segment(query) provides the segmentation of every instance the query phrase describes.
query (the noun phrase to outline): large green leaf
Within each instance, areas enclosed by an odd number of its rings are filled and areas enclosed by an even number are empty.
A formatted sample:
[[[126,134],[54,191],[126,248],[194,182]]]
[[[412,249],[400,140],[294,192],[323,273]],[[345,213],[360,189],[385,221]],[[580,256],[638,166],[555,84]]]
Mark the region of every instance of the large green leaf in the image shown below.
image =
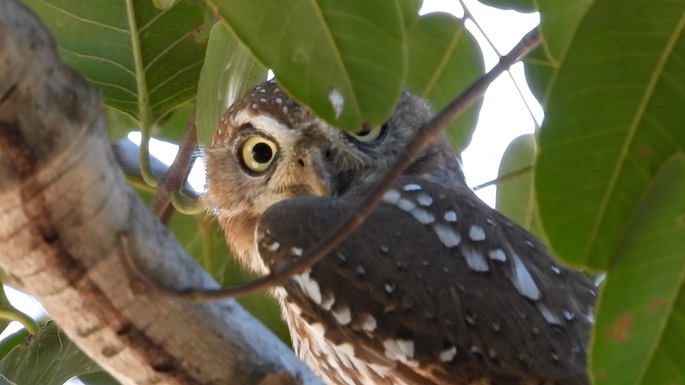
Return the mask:
[[[76,347],[58,328],[55,323],[49,323],[35,336],[30,339],[24,345],[18,346],[0,361],[0,385],[34,384],[47,385],[61,385],[69,379],[77,375],[101,370],[96,364]]]
[[[535,190],[534,190],[532,169],[514,177],[508,178],[508,176],[534,166],[537,153],[537,141],[534,134],[524,134],[514,139],[509,145],[505,151],[500,165],[498,178],[505,179],[497,184],[496,209],[535,235],[541,240],[548,244],[549,242],[542,226],[539,215]]]
[[[211,139],[215,131],[220,117],[229,105],[258,83],[266,78],[267,69],[254,60],[250,54],[238,41],[224,23],[216,23],[211,31],[205,59],[199,81],[196,112],[198,139],[200,145],[207,147],[211,143]]]
[[[403,9],[397,1],[340,0],[208,0],[217,10],[235,34],[261,63],[273,70],[280,85],[292,96],[307,105],[319,116],[338,127],[356,131],[365,123],[378,126],[391,114],[399,97],[404,81],[407,66]]]
[[[400,7],[404,21],[404,27],[406,30],[410,29],[419,17],[419,11],[422,5],[423,0],[401,0],[397,2],[400,6]]]
[[[640,202],[625,232],[602,289],[595,334],[592,346],[591,362],[592,372],[597,384],[617,385],[685,384],[685,157],[680,154],[666,164],[653,180],[646,194]]]
[[[119,383],[111,376],[107,372],[101,371],[99,372],[94,372],[79,376],[79,380],[86,385],[118,385]]]
[[[555,83],[557,71],[563,62],[570,45],[573,42],[576,30],[594,0],[559,1],[555,0],[540,0],[538,5],[541,16],[540,32],[542,39],[541,45],[525,58],[527,79],[534,94],[544,105],[547,101],[550,89]]]
[[[483,74],[484,66],[480,50],[476,42],[464,26],[462,21],[449,14],[443,13],[432,13],[420,17],[408,32],[408,41],[410,64],[406,85],[418,96],[428,100],[436,111],[442,109],[455,97]],[[476,125],[478,109],[483,101],[479,100],[450,125],[448,132],[454,146],[461,152],[469,143]]]
[[[46,0],[24,0],[47,25],[57,40],[62,57],[92,83],[103,91],[107,104],[130,115],[147,127],[179,105],[195,96],[198,79],[204,56],[206,38],[199,32],[205,20],[205,9],[200,2],[181,1],[163,11],[155,8],[152,1],[146,0]]]
[[[607,268],[630,221],[633,211],[661,165],[676,152],[685,150],[685,114],[680,113],[685,95],[685,73],[682,69],[685,46],[683,31],[685,24],[685,3],[662,0],[645,0],[626,2],[618,0],[603,0],[595,3],[588,11],[578,28],[550,91],[546,117],[540,136],[540,149],[536,178],[541,217],[556,252],[570,263],[581,264],[597,269]]]

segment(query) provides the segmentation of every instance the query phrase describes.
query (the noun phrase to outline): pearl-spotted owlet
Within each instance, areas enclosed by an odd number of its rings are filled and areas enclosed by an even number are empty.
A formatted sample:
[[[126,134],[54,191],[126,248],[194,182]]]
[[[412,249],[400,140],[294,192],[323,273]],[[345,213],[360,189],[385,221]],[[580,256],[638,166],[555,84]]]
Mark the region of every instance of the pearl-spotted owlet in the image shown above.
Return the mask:
[[[457,157],[444,136],[420,153],[384,197],[369,219],[329,255],[273,291],[282,308],[297,354],[329,384],[343,385],[394,384],[466,385],[587,384],[586,361],[596,288],[582,273],[562,267],[537,238],[478,199],[467,186]],[[432,116],[426,103],[404,92],[391,118],[383,125],[351,134],[331,126],[283,93],[274,82],[264,82],[234,104],[224,114],[207,155],[208,188],[207,201],[221,223],[235,256],[250,269],[263,275],[302,256],[359,206],[422,125]]]

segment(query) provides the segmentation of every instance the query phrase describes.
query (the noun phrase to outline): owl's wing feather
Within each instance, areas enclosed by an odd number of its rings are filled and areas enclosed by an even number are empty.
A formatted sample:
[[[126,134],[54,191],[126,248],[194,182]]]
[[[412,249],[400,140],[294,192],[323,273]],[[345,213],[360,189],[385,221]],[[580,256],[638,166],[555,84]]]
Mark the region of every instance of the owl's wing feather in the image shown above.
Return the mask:
[[[322,323],[327,339],[334,344],[352,343],[355,353],[379,365],[395,364],[398,375],[424,379],[426,384],[471,383],[488,377],[491,384],[587,384],[585,365],[595,288],[581,273],[564,268],[552,259],[545,246],[527,232],[487,206],[465,188],[461,191],[444,185],[405,179],[389,192],[370,218],[335,251],[304,274],[285,285],[288,299],[302,311],[301,317],[308,323]],[[275,204],[266,211],[258,224],[258,241],[261,257],[271,269],[276,269],[311,248],[359,206],[363,198],[351,197],[298,197]]]

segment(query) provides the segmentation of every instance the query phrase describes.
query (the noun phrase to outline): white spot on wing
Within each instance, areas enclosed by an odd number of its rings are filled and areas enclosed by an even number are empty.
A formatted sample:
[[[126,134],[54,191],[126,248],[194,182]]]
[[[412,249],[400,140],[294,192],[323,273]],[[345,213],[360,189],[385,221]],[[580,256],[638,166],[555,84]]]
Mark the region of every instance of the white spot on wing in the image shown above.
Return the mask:
[[[450,248],[456,246],[460,243],[461,239],[460,234],[456,230],[449,226],[439,223],[433,224],[433,229],[440,240],[446,247]]]
[[[274,252],[278,250],[280,246],[280,243],[278,242],[273,242],[272,244],[266,247],[267,251],[272,252]]]
[[[418,184],[412,183],[408,183],[410,184],[406,184],[403,188],[404,191],[418,191],[422,189],[422,187]]]
[[[452,347],[441,352],[439,355],[441,362],[448,362],[452,360],[456,355],[457,351],[456,347],[452,346]]]
[[[364,330],[368,332],[372,332],[376,329],[377,325],[377,321],[376,320],[372,315],[368,314],[363,317],[362,327],[363,329]]]
[[[424,224],[429,224],[435,221],[435,217],[432,214],[425,210],[417,207],[412,210],[411,211],[412,216],[421,223]]]
[[[309,324],[311,330],[315,332],[317,336],[319,336],[322,341],[325,333],[325,329],[323,325],[323,324],[316,322],[318,323],[315,323]]]
[[[489,253],[489,257],[490,259],[502,262],[506,262],[506,255],[502,249],[494,249],[496,250],[491,250]]]
[[[537,307],[538,309],[548,324],[561,325],[561,321],[558,316],[548,309],[544,304],[538,302]]]
[[[514,261],[513,268],[512,282],[514,286],[520,294],[532,300],[538,300],[542,297],[540,291],[526,267],[517,255],[513,254],[512,257]]]
[[[461,250],[463,254],[468,266],[473,270],[479,272],[485,272],[489,271],[489,266],[486,259],[483,254],[479,251],[473,248],[469,247],[465,247]]]
[[[297,256],[297,257],[302,256],[303,250],[302,248],[294,247],[291,250],[292,255]]]
[[[350,308],[347,306],[342,305],[344,306],[340,306],[336,309],[332,309],[332,314],[339,324],[344,325],[348,325],[351,321],[351,315]]]
[[[353,345],[349,343],[343,343],[339,345],[336,345],[336,347],[339,351],[344,353],[348,356],[350,357],[354,357],[355,356],[354,349]]]
[[[485,240],[486,236],[484,229],[480,226],[476,225],[472,225],[469,230],[469,238],[470,238],[474,241],[481,241]]]
[[[433,200],[431,196],[425,193],[419,193],[416,198],[418,203],[422,206],[427,207],[431,206]]]
[[[568,321],[570,322],[574,320],[575,319],[575,315],[573,312],[566,310],[564,310],[563,313],[564,318]]]
[[[396,202],[397,207],[404,211],[409,212],[416,207],[415,203],[405,198],[401,198]]]
[[[400,193],[397,191],[392,189],[385,192],[382,199],[384,203],[392,204],[396,204],[401,197]]]
[[[323,309],[327,311],[331,310],[332,307],[335,302],[335,296],[329,293],[325,295],[323,295],[321,304],[320,305]]]
[[[457,214],[455,211],[451,210],[445,212],[443,217],[446,222],[457,222]]]
[[[386,292],[390,294],[391,293],[393,293],[395,289],[395,285],[387,283],[384,286]]]
[[[414,353],[414,345],[413,341],[409,340],[397,339],[387,339],[383,341],[383,344],[385,351],[384,353],[387,358],[394,360],[398,360],[406,363],[409,359],[413,357]]]
[[[317,304],[321,305],[322,301],[322,297],[318,283],[310,277],[311,269],[307,269],[301,274],[293,276],[293,278],[298,284],[305,294]]]

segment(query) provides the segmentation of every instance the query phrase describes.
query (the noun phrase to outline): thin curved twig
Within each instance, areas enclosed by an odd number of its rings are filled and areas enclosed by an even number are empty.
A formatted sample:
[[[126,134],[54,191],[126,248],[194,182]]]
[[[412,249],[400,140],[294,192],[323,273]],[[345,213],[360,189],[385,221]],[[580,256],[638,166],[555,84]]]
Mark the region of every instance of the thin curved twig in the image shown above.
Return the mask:
[[[180,144],[178,152],[173,162],[167,171],[161,179],[153,196],[150,206],[150,211],[164,223],[168,222],[170,216],[173,211],[172,200],[172,194],[176,191],[181,191],[184,184],[194,158],[197,148],[197,138],[195,118],[195,109],[193,109],[185,132]]]
[[[486,187],[504,182],[510,181],[524,175],[530,173],[533,169],[532,165],[511,172],[500,176],[494,179],[476,186],[472,188],[473,191],[477,191]]]
[[[342,222],[323,239],[302,257],[278,270],[258,279],[246,283],[219,289],[205,289],[193,288],[181,290],[166,287],[144,274],[136,274],[140,279],[158,289],[172,296],[189,297],[197,300],[218,299],[241,296],[284,283],[294,275],[299,273],[310,267],[334,250],[369,217],[382,198],[385,192],[414,160],[415,156],[428,145],[437,139],[446,126],[450,123],[480,97],[496,78],[533,49],[540,43],[539,32],[537,28],[526,34],[516,46],[506,55],[501,57],[499,63],[475,82],[432,119],[423,125],[385,176],[355,213]],[[135,272],[140,273],[123,237],[122,242],[127,259]]]

